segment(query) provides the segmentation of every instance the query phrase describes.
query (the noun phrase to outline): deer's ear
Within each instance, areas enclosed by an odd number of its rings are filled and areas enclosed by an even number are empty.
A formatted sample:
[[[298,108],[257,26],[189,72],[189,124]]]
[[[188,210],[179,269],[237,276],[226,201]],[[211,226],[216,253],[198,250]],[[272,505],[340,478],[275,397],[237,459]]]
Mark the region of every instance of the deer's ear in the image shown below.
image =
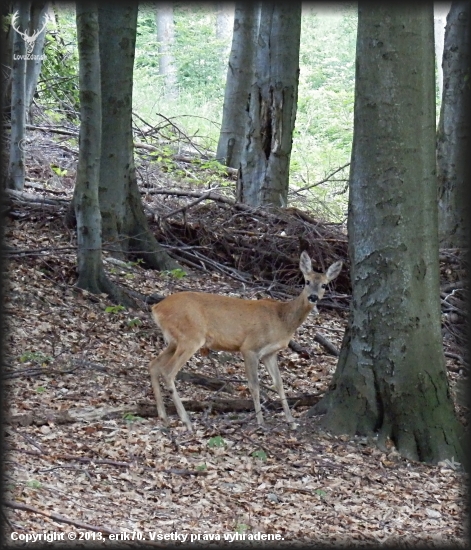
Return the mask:
[[[343,265],[343,261],[338,261],[334,263],[327,269],[326,276],[329,282],[336,278],[339,274],[341,270]]]
[[[301,254],[300,258],[300,262],[299,266],[304,276],[306,276],[312,272],[312,263],[310,258],[307,252],[303,251]]]

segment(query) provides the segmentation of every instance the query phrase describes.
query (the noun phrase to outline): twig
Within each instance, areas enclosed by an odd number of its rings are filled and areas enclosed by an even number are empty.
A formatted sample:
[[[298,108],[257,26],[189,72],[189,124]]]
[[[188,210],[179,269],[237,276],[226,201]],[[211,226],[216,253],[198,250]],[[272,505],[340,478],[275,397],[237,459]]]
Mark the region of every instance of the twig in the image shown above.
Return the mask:
[[[66,517],[56,513],[38,509],[38,508],[14,501],[4,500],[3,503],[10,508],[31,512],[43,515],[52,519],[53,520],[58,522],[76,526],[76,527],[90,531],[98,532],[106,534],[117,534],[121,531],[116,531],[105,527],[101,527],[90,524],[77,521]]]
[[[311,184],[302,188],[293,191],[294,194],[298,194],[301,192],[320,185],[327,182],[334,175],[345,168],[350,165],[350,162],[348,162],[331,173],[322,180],[313,184]]]
[[[181,212],[185,212],[192,207],[196,205],[209,197],[211,193],[211,189],[195,200],[163,216],[161,216],[161,219],[165,219],[174,215]]]

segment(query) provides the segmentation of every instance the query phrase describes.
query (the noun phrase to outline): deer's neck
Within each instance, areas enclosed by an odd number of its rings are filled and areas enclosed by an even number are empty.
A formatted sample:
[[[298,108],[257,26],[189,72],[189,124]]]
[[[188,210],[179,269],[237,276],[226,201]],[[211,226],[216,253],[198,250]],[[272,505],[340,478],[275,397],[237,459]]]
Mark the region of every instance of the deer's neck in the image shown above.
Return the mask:
[[[306,291],[304,289],[299,296],[293,300],[281,304],[281,316],[292,334],[302,324],[314,307],[313,303],[309,302]]]

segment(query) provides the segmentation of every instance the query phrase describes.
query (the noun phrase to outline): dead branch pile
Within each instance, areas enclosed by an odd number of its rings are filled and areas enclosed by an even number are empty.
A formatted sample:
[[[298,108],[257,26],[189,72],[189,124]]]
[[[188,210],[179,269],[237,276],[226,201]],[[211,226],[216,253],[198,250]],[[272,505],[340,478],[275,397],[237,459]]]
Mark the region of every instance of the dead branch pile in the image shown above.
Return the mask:
[[[335,261],[340,259],[348,264],[347,241],[344,229],[338,224],[321,223],[297,208],[275,209],[238,209],[231,205],[216,201],[199,204],[181,215],[169,216],[155,227],[157,239],[168,247],[181,262],[193,267],[211,270],[219,270],[242,282],[271,282],[271,288],[290,293],[293,285],[302,283],[298,267],[300,251],[306,250],[312,258],[314,269],[324,271]],[[335,283],[336,292],[350,294],[349,270],[345,268]]]
[[[467,351],[467,345],[469,338],[469,326],[468,307],[469,299],[467,277],[469,270],[467,259],[467,250],[459,249],[441,249],[440,254],[440,292],[442,316],[442,329],[447,356],[458,359],[462,366],[469,366],[469,359]]]

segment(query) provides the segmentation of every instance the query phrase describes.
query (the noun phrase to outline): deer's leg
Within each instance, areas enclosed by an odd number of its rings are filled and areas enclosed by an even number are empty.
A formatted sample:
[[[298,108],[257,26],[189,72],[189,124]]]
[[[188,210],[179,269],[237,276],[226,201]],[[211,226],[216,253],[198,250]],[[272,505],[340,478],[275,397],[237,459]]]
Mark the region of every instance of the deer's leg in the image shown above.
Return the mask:
[[[175,352],[177,346],[173,343],[170,343],[159,355],[158,357],[152,360],[149,366],[149,370],[151,379],[151,383],[154,394],[156,400],[158,416],[161,418],[165,425],[169,424],[160,387],[159,376],[165,372],[165,367],[171,359]]]
[[[292,415],[285,395],[283,384],[280,372],[278,366],[277,361],[277,357],[276,353],[274,353],[269,355],[262,358],[263,363],[267,369],[273,381],[275,388],[279,394],[287,422],[288,422],[294,425],[295,421]]]
[[[242,351],[245,366],[249,389],[253,399],[257,422],[260,425],[264,425],[263,415],[261,410],[258,371],[259,358],[255,352],[249,351]]]
[[[191,422],[175,387],[175,378],[177,374],[183,366],[194,354],[201,347],[202,343],[186,340],[184,344],[178,343],[172,356],[165,366],[161,373],[165,383],[171,394],[171,396],[177,410],[178,415],[189,431],[192,431],[192,427]]]

